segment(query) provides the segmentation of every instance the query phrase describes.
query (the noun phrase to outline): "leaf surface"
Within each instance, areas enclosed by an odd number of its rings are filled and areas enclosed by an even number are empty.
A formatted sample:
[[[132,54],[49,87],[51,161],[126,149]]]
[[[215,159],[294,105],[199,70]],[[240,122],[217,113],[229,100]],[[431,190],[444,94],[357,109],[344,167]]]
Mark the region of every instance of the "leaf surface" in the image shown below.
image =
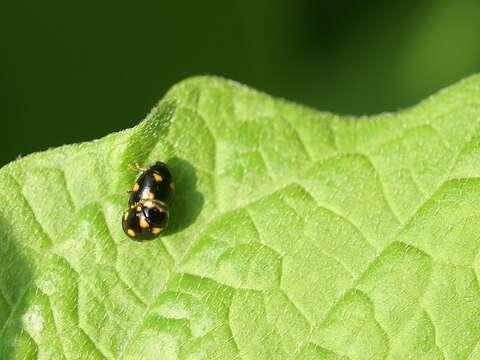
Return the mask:
[[[191,78],[176,85],[137,127],[88,143],[61,147],[15,161],[0,170],[0,353],[2,358],[179,359],[474,359],[480,357],[480,295],[478,283],[480,235],[480,76],[473,76],[402,112],[355,119],[319,112],[264,95],[232,82],[210,77]],[[158,160],[167,161],[176,181],[176,195],[171,205],[171,222],[166,235],[148,244],[132,242],[123,233],[119,221],[128,201],[127,193],[138,174],[130,169],[136,163],[147,166]]]

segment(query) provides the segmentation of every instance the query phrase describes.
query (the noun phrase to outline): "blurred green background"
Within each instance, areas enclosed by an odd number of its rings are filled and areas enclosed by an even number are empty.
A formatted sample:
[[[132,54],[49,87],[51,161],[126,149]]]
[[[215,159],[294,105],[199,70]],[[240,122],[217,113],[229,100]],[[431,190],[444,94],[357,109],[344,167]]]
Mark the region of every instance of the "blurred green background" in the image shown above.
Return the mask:
[[[3,4],[1,12],[1,67],[0,112],[2,141],[0,147],[0,166],[21,155],[68,143],[90,140],[137,124],[171,85],[186,77],[201,74],[213,74],[233,79],[275,95],[341,114],[369,114],[400,109],[414,104],[429,94],[466,76],[480,71],[480,0],[436,0],[391,2],[346,0],[342,1],[301,0],[159,1],[120,2],[102,1],[20,0]]]

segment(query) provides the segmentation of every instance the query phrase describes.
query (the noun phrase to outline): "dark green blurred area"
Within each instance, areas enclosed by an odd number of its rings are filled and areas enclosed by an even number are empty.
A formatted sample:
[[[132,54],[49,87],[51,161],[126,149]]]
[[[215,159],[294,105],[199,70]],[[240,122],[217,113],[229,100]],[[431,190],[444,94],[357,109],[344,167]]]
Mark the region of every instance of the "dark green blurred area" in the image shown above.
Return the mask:
[[[1,58],[0,119],[2,126],[2,141],[0,149],[0,166],[24,154],[63,144],[91,140],[137,124],[171,85],[186,77],[202,74],[218,75],[233,79],[274,95],[342,114],[369,114],[400,109],[412,105],[439,89],[480,70],[480,0],[437,0],[392,2],[358,1],[273,0],[269,1],[237,0],[229,1],[144,1],[127,3],[108,1],[30,1],[4,2],[1,12]]]

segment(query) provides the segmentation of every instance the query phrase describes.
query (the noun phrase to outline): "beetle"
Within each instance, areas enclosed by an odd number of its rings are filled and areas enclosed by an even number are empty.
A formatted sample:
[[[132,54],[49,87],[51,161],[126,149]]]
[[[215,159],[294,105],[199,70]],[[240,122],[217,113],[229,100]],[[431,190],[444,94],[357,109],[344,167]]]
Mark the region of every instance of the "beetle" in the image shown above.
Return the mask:
[[[135,241],[147,241],[152,240],[161,234],[168,227],[169,213],[168,205],[172,198],[175,187],[171,173],[165,163],[157,162],[149,168],[143,170],[130,191],[129,208],[124,213],[122,219],[122,227],[125,234]]]
[[[158,236],[165,230],[168,225],[169,215],[169,210],[166,204],[157,200],[143,200],[131,206],[128,210],[124,212],[122,220],[122,227],[126,235],[132,239],[138,241],[152,240]]]
[[[166,204],[168,204],[174,192],[175,186],[170,172],[165,163],[160,162],[156,162],[153,166],[143,171],[134,184],[130,193],[129,206],[135,204],[143,200],[158,200]]]

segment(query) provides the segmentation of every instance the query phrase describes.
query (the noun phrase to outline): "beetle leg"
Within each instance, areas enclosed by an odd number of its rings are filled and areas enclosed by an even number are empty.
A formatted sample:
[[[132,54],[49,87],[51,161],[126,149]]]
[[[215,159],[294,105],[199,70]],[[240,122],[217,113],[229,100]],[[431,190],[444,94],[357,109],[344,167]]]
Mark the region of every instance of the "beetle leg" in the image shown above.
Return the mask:
[[[141,166],[136,162],[133,164],[129,164],[129,166],[128,166],[130,170],[135,171],[141,172],[145,172],[147,169]]]

